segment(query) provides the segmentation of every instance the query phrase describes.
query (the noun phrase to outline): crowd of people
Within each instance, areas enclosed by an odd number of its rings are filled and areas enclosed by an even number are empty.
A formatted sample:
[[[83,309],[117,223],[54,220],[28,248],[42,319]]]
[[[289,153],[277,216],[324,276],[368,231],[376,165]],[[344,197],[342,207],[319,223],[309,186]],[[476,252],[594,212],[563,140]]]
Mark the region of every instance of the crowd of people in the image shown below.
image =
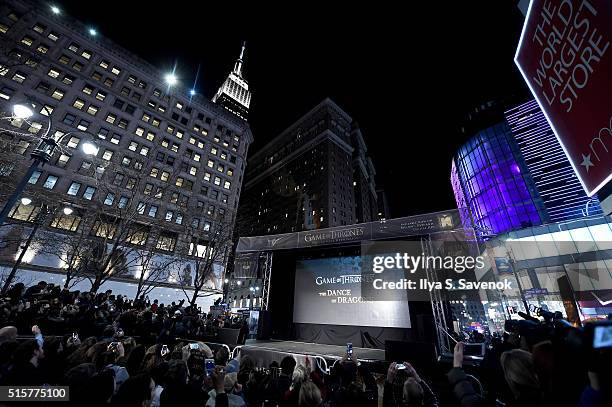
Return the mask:
[[[346,355],[327,371],[313,359],[306,357],[299,364],[292,355],[266,366],[259,366],[248,354],[232,356],[226,345],[215,348],[204,341],[210,331],[224,324],[223,318],[213,317],[181,302],[168,305],[142,298],[132,301],[107,291],[96,295],[86,292],[74,292],[42,282],[26,289],[22,284],[15,284],[0,301],[0,386],[69,386],[69,406],[155,406],[308,407],[333,406],[435,407],[448,404],[464,407],[497,406],[610,406],[609,358],[607,354],[586,357],[580,352],[568,352],[571,334],[566,333],[563,341],[545,336],[542,331],[521,325],[500,337],[492,338],[478,371],[464,366],[464,343],[458,341],[454,349],[453,366],[445,371],[445,385],[422,376],[408,360],[390,363],[385,374],[377,375],[367,363],[359,363],[357,355]],[[244,321],[234,320],[233,325],[244,327]]]

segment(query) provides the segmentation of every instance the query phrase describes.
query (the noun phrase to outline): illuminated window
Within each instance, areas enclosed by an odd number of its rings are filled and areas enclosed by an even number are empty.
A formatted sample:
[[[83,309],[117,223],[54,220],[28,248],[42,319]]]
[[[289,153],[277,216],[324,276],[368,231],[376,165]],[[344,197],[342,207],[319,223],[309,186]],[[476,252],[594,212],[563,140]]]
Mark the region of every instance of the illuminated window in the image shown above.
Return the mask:
[[[71,231],[76,231],[81,221],[81,217],[78,215],[77,211],[73,211],[72,213],[68,215],[63,212],[59,212],[59,214],[55,216],[50,225],[53,229],[54,228]]]
[[[76,196],[78,193],[80,189],[81,185],[81,183],[76,182],[72,182],[70,186],[67,191],[67,195],[74,196]]]
[[[53,78],[58,78],[61,73],[60,71],[54,68],[50,68],[47,74],[49,76]]]
[[[83,194],[83,198],[87,200],[91,200],[96,190],[96,188],[92,186],[88,186],[85,190]]]
[[[57,182],[58,178],[57,176],[52,175],[48,175],[42,187],[50,190],[53,189]]]
[[[85,105],[85,101],[77,98],[74,102],[72,106],[77,109],[81,110]]]
[[[106,205],[111,206],[112,206],[114,202],[115,196],[113,193],[107,193],[107,194],[103,203]]]
[[[64,92],[58,89],[57,89],[52,93],[51,97],[57,100],[62,100],[62,99],[64,96]]]

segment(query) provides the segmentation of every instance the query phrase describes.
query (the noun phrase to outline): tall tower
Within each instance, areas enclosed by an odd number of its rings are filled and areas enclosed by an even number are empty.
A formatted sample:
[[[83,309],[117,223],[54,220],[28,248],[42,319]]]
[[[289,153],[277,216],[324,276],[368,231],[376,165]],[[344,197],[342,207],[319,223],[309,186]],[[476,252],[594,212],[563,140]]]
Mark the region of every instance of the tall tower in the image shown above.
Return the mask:
[[[239,58],[237,60],[232,71],[228,76],[213,98],[212,101],[218,104],[244,120],[248,120],[248,113],[251,97],[251,92],[249,91],[248,82],[244,79],[242,70],[243,68],[243,61],[246,42],[243,42]]]

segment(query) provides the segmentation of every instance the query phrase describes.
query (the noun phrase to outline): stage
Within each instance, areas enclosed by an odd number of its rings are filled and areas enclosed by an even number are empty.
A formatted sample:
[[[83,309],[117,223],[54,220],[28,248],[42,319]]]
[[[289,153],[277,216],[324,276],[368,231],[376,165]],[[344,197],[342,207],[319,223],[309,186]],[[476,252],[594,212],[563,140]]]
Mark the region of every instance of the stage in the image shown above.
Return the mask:
[[[314,357],[316,356],[324,358],[330,366],[334,361],[342,359],[346,351],[346,346],[311,343],[292,341],[268,340],[247,340],[246,344],[242,346],[241,355],[248,355],[256,361],[257,366],[268,367],[272,361],[280,362],[284,357],[289,355],[294,357],[298,363],[304,363],[306,356]],[[363,348],[353,347],[354,355],[358,361],[369,363],[380,362],[385,360],[385,351],[380,349]]]

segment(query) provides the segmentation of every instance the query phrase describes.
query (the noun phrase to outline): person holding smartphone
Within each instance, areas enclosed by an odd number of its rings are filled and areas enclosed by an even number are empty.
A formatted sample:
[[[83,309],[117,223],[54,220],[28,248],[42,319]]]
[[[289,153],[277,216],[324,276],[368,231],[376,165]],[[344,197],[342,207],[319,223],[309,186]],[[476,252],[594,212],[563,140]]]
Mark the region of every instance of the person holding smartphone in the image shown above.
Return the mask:
[[[438,399],[429,386],[418,374],[416,370],[409,362],[393,362],[389,366],[383,392],[383,407],[397,407],[405,405],[417,405],[425,407],[439,407]]]

